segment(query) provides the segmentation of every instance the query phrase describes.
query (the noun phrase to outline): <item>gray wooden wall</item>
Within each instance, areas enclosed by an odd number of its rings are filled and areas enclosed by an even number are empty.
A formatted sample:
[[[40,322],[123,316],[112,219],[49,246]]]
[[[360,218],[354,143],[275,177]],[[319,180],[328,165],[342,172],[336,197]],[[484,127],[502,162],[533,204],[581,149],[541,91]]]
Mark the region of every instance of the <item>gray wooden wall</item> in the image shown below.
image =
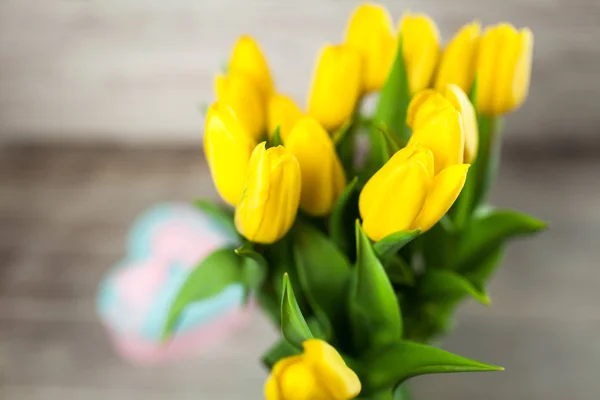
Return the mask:
[[[349,13],[358,2],[345,0],[1,0],[0,5],[0,138],[59,140],[65,139],[123,141],[136,143],[157,141],[198,142],[203,120],[197,110],[198,104],[210,101],[212,94],[212,75],[226,58],[231,44],[240,33],[251,33],[260,40],[269,58],[279,87],[299,99],[304,97],[315,53],[323,41],[339,41]],[[587,140],[596,134],[600,120],[600,1],[596,0],[405,0],[385,2],[397,20],[403,10],[424,11],[436,18],[446,38],[465,22],[478,16],[485,24],[507,19],[518,26],[530,25],[535,35],[535,63],[530,100],[525,108],[510,120],[508,135],[536,140],[551,138],[573,137]]]

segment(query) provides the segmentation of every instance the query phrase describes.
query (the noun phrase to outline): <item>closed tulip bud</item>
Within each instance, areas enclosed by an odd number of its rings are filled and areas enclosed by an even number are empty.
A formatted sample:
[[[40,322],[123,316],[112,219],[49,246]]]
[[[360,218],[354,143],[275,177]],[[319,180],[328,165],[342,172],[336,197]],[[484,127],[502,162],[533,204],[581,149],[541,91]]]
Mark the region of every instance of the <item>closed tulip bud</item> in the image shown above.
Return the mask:
[[[268,104],[268,110],[267,114],[268,118],[268,132],[270,136],[274,133],[277,127],[279,127],[281,137],[284,141],[294,125],[303,115],[303,113],[293,100],[289,97],[281,94],[276,94],[271,97]]]
[[[475,111],[467,95],[456,85],[450,84],[444,86],[439,90],[427,89],[414,96],[409,105],[407,119],[407,123],[414,131],[419,131],[423,125],[427,123],[434,114],[446,108],[453,108],[460,113],[465,138],[464,143],[464,153],[463,162],[470,163],[475,159],[478,147],[478,129]]]
[[[358,377],[346,364],[335,348],[320,339],[310,339],[303,343],[303,354],[282,359],[275,364],[265,386],[265,400],[315,400],[319,399],[348,400],[355,398],[361,390],[361,384]]]
[[[387,78],[396,52],[396,40],[392,25],[392,21],[386,9],[382,6],[371,4],[364,4],[359,6],[349,20],[346,32],[346,44],[358,50],[362,56],[363,64],[362,75],[363,91],[367,93],[381,89]]]
[[[231,55],[228,67],[228,71],[241,73],[251,78],[257,86],[261,92],[265,101],[271,96],[274,90],[274,83],[269,68],[268,64],[257,42],[251,36],[245,35],[239,38],[235,45]]]
[[[354,111],[362,88],[361,73],[361,56],[354,48],[344,45],[325,45],[321,51],[314,71],[312,85],[308,102],[308,113],[319,121],[329,131],[340,126],[351,117]]]
[[[434,158],[434,171],[436,175],[442,170],[453,165],[462,163],[464,159],[465,135],[461,114],[454,108],[450,102],[446,100],[441,96],[433,96],[429,102],[424,102],[420,108],[418,113],[412,111],[413,117],[408,119],[414,128],[409,144],[417,143],[432,151]],[[413,106],[413,110],[417,108]]]
[[[313,117],[304,117],[295,124],[288,136],[284,141],[284,145],[297,159],[301,169],[302,185],[300,207],[309,214],[315,216],[323,216],[329,214],[334,204],[344,189],[346,182],[343,168],[335,150],[334,144],[326,130]]]
[[[290,229],[295,219],[299,203],[301,187],[301,174],[298,162],[294,156],[282,146],[266,149],[266,143],[262,142],[253,150],[250,161],[246,183],[241,199],[236,207],[234,220],[237,229],[240,234],[252,242],[270,244],[282,238]]]
[[[359,198],[359,208],[363,223],[363,229],[372,240],[378,241],[395,232],[417,229],[427,232],[447,212],[458,196],[464,185],[469,164],[457,164],[449,166],[436,173],[434,165],[436,161],[432,151],[418,144],[410,144],[398,152],[378,171],[374,174],[364,187]]]
[[[245,128],[238,119],[233,109],[218,102],[211,105],[207,112],[204,136],[204,149],[207,162],[217,190],[223,199],[231,205],[236,205],[240,199],[245,183],[251,154],[255,143]]]
[[[478,96],[477,100],[478,110],[483,114],[491,116],[501,115],[521,106],[528,94],[532,64],[533,40],[533,33],[527,28],[517,31],[513,26],[506,24],[500,24],[487,29],[481,40],[477,61]]]
[[[227,76],[221,75],[217,76],[215,82],[215,88],[217,99],[220,103],[226,104],[232,108],[249,133],[258,141],[264,132],[265,126],[266,108],[260,92],[254,81],[243,74],[235,72],[230,72]]]
[[[403,53],[409,85],[411,93],[415,93],[430,86],[439,58],[440,48],[439,31],[434,21],[427,16],[422,14],[405,14],[399,24],[399,30],[402,41]]]
[[[439,64],[436,78],[435,87],[439,90],[448,84],[454,84],[458,86],[466,93],[470,92],[474,79],[478,46],[480,38],[481,28],[479,21],[475,21],[470,24],[466,25],[460,30],[456,34],[447,45],[443,53]]]

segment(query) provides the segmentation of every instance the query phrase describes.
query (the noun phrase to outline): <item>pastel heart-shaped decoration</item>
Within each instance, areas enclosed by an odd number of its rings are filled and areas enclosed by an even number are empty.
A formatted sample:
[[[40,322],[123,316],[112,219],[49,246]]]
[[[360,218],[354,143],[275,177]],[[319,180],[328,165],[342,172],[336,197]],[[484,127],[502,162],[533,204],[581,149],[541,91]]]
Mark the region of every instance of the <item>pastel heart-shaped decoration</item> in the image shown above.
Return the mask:
[[[188,204],[168,203],[154,206],[139,217],[131,228],[128,240],[126,257],[113,267],[102,282],[98,293],[97,304],[99,314],[120,353],[129,360],[138,363],[149,364],[172,358],[181,354],[191,354],[231,332],[245,321],[252,308],[244,305],[244,287],[240,282],[231,283],[215,296],[195,302],[185,309],[171,339],[165,343],[161,338],[169,310],[183,283],[194,268],[207,268],[201,262],[209,255],[220,249],[237,247],[242,243],[236,232],[213,216]]]

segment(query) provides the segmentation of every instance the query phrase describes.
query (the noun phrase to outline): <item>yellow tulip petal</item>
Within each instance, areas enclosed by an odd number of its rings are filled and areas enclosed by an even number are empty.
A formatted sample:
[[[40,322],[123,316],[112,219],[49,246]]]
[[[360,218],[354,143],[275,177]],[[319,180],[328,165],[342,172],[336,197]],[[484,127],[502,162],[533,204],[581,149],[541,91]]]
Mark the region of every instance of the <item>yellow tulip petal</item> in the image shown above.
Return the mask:
[[[313,117],[302,117],[294,126],[284,143],[286,148],[295,156],[299,163],[302,177],[302,189],[300,207],[309,214],[315,216],[323,216],[329,213],[337,199],[344,189],[345,185],[345,180],[343,168],[337,155],[332,140],[327,132]]]
[[[276,94],[271,97],[268,104],[268,133],[270,137],[275,131],[277,127],[280,127],[280,133],[281,137],[284,141],[294,125],[303,115],[303,113],[293,100],[289,97],[281,94]]]
[[[512,90],[513,88],[514,107],[520,107],[528,96],[531,75],[533,51],[533,45],[534,41],[533,34],[529,29],[525,28],[520,31],[519,36],[519,44],[516,59]]]
[[[431,188],[424,206],[421,212],[412,225],[412,229],[420,228],[423,232],[428,230],[436,224],[450,208],[460,193],[465,183],[467,172],[469,168],[469,164],[461,164],[448,167],[439,173],[432,181]]]
[[[324,387],[329,395],[326,399],[333,400],[347,400],[355,397],[360,393],[361,385],[359,378],[346,364],[335,348],[323,341],[318,339],[311,339],[303,343],[305,361],[312,369],[319,382],[319,386]]]
[[[464,156],[464,145],[465,137],[460,113],[453,108],[448,108],[439,111],[431,115],[427,120],[414,130],[409,143],[418,143],[431,150],[434,156],[434,166],[435,174],[437,174],[443,169],[449,166],[462,163]]]
[[[254,143],[244,126],[240,122],[232,108],[217,102],[210,107],[207,113],[204,137],[204,150],[214,183],[221,197],[229,204],[236,205],[240,199],[245,184]]]
[[[439,36],[439,31],[434,21],[424,14],[404,14],[399,23],[399,29],[402,40],[403,52],[411,93],[416,93],[421,90],[428,87],[433,77],[440,53]]]
[[[435,85],[436,89],[441,90],[446,84],[454,84],[460,87],[465,93],[469,93],[471,89],[475,74],[478,47],[481,30],[481,25],[477,20],[460,29],[447,45],[440,60],[437,73]]]
[[[354,111],[362,88],[361,73],[361,57],[358,51],[347,45],[327,45],[322,48],[313,74],[313,79],[308,100],[308,113],[315,118],[329,131],[338,128],[351,117]]]
[[[273,375],[270,375],[267,380],[264,388],[265,400],[283,400],[280,396],[280,391],[279,386],[277,381]]]
[[[231,72],[226,76],[218,75],[215,80],[215,91],[219,102],[227,105],[234,109],[239,119],[253,137],[257,140],[261,137],[265,128],[266,110],[260,90],[251,79],[243,74],[235,72]]]
[[[442,92],[445,97],[461,115],[465,135],[464,160],[465,163],[471,163],[475,158],[477,153],[479,137],[478,134],[478,126],[476,114],[473,106],[467,95],[463,92],[461,88],[456,85],[448,84],[442,88]]]
[[[321,386],[317,376],[307,363],[306,362],[295,363],[287,367],[280,380],[281,391],[284,395],[284,400],[329,400],[326,389]]]
[[[418,129],[432,117],[444,109],[450,109],[454,106],[441,94],[432,89],[426,89],[416,94],[410,101],[407,113],[407,125],[414,130]]]
[[[419,160],[410,159],[384,176],[378,179],[377,184],[370,187],[365,186],[359,198],[359,208],[365,232],[373,241],[378,241],[392,233],[409,229],[420,212],[424,204],[429,188],[431,180],[430,173],[425,165]],[[366,192],[368,203],[360,198]]]
[[[346,31],[346,44],[353,47],[360,52],[363,60],[362,78],[363,84],[363,91],[368,93],[380,89],[387,79],[396,51],[396,39],[393,30],[391,17],[383,6],[367,3],[359,6],[350,17]]]
[[[239,38],[235,45],[229,62],[228,69],[231,72],[238,72],[250,77],[259,88],[264,101],[266,101],[274,91],[274,83],[265,57],[256,41],[248,35],[244,35]]]

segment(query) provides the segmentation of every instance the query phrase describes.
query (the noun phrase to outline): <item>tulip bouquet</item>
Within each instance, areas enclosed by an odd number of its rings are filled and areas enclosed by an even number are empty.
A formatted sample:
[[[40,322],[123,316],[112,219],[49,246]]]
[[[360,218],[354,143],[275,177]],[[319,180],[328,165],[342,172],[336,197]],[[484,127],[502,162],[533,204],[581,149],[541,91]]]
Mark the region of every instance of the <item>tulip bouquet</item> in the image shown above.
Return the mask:
[[[164,331],[166,339],[177,329],[177,321],[188,305],[235,282],[245,285],[247,302],[256,302],[281,330],[282,338],[264,353],[263,364],[272,371],[264,388],[267,400],[316,399],[399,399],[407,395],[406,379],[422,374],[498,370],[502,369],[441,350],[430,344],[449,330],[455,309],[467,296],[487,305],[486,283],[501,260],[506,241],[516,236],[537,232],[545,226],[541,221],[515,211],[497,210],[485,203],[498,164],[502,116],[522,104],[528,92],[533,38],[529,29],[517,30],[506,23],[488,27],[483,33],[478,22],[463,27],[442,51],[437,27],[428,16],[405,14],[395,30],[385,8],[367,3],[358,7],[350,18],[342,45],[325,45],[318,56],[306,109],[302,109],[289,97],[277,91],[264,56],[254,39],[244,35],[236,43],[225,73],[216,78],[216,102],[207,109],[204,139],[205,154],[216,188],[227,207],[200,200],[196,205],[238,234],[243,246],[224,250],[231,256],[211,258],[210,275],[203,269],[201,279],[190,273],[173,304]],[[374,112],[369,116],[361,105],[367,96],[376,97]]]

